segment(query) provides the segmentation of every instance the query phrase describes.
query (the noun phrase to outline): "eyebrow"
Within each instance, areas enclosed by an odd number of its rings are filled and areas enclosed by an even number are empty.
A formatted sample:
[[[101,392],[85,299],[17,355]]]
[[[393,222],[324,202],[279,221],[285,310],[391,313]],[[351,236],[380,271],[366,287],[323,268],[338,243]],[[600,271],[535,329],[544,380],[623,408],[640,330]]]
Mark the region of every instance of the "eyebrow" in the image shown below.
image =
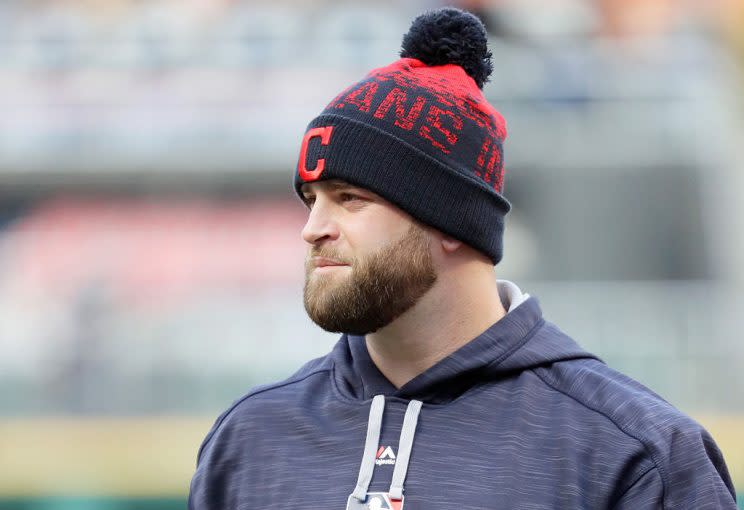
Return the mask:
[[[360,190],[359,187],[352,184],[341,181],[326,181],[319,185],[329,191],[348,190]],[[303,196],[314,192],[311,190],[306,188],[307,189],[300,189]]]

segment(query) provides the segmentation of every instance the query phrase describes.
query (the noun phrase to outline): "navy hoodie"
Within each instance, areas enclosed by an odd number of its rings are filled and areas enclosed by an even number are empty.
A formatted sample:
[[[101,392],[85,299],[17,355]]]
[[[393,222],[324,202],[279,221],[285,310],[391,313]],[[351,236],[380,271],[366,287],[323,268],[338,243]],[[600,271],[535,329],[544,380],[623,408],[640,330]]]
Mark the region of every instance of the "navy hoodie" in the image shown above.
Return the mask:
[[[537,300],[523,293],[512,283],[499,281],[507,315],[465,345],[397,390],[380,372],[370,358],[363,337],[343,334],[329,355],[310,362],[285,381],[253,389],[219,417],[200,448],[189,497],[190,510],[275,508],[285,510],[332,509],[448,510],[491,509],[736,509],[734,489],[721,453],[707,431],[639,383],[607,367],[552,324],[544,320]]]

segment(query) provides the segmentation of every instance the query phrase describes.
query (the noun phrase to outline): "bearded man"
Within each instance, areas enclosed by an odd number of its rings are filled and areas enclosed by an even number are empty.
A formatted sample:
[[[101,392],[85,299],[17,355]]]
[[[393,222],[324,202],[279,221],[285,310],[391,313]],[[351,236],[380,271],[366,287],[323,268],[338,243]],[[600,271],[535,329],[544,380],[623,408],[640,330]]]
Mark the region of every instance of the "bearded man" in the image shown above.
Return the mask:
[[[338,95],[310,124],[302,141],[294,188],[309,209],[302,236],[308,246],[304,302],[309,317],[323,329],[342,334],[330,354],[310,362],[285,381],[253,389],[220,416],[200,448],[188,506],[195,510],[278,508],[284,510],[326,508],[412,510],[555,509],[736,509],[734,490],[719,448],[703,428],[642,385],[611,369],[542,317],[538,302],[509,281],[494,279],[494,267],[501,260],[504,218],[511,207],[503,195],[503,144],[506,134],[505,121],[480,92],[492,68],[483,25],[467,12],[447,7],[418,17],[404,38],[401,59],[373,71]]]

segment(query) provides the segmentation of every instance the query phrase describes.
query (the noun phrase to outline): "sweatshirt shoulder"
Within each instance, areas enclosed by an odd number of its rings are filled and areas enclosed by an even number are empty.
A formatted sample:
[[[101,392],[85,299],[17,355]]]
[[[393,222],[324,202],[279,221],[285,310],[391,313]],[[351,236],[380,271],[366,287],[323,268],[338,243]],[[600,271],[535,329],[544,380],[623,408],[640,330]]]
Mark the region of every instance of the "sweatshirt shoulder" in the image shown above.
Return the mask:
[[[702,426],[639,382],[611,368],[596,358],[578,358],[557,362],[534,369],[534,373],[548,386],[565,397],[572,400],[589,414],[605,422],[610,422],[625,436],[640,443],[656,469],[663,485],[664,498],[664,508],[675,508],[674,502],[682,504],[685,499],[677,500],[701,477],[718,478],[726,492],[733,493],[732,484],[721,453],[711,436]],[[550,335],[565,335],[556,327],[548,322],[547,327]]]
[[[332,361],[329,355],[326,355],[307,362],[293,374],[283,380],[268,384],[260,385],[252,389],[246,394],[235,401],[227,410],[224,414],[228,414],[245,403],[257,399],[266,394],[275,394],[286,388],[302,383],[312,376],[321,373],[331,371]]]
[[[695,430],[701,428],[695,421],[675,408],[661,397],[637,381],[613,369],[596,359],[577,359],[557,362],[549,366],[536,368],[535,373],[545,384],[592,413],[603,416],[624,433],[646,445],[653,442],[654,431],[670,427],[682,430]]]
[[[603,361],[588,353],[584,355],[566,356],[551,363],[547,363],[534,369],[535,374],[548,386],[579,404],[583,407],[607,418],[627,434],[643,441],[642,437],[647,434],[647,427],[652,424],[656,426],[667,424],[681,427],[700,428],[698,424],[670,404],[657,394],[639,382],[607,366]],[[544,344],[577,344],[552,323],[547,322],[538,334],[537,343]]]
[[[252,412],[255,405],[260,406],[262,402],[277,399],[281,401],[296,393],[297,385],[301,385],[316,375],[329,372],[332,367],[332,360],[329,354],[307,362],[293,374],[283,380],[268,384],[256,386],[247,393],[234,401],[227,409],[218,416],[199,449],[197,456],[197,464],[202,456],[204,450],[218,431],[235,416]]]

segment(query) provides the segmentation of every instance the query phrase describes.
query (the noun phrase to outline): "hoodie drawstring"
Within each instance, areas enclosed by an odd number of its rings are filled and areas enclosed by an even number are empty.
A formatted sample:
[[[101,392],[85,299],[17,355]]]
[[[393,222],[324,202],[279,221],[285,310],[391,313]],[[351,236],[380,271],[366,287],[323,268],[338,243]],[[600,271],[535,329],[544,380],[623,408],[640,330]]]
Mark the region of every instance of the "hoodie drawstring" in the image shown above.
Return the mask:
[[[378,395],[373,398],[370,409],[366,439],[364,452],[356,486],[352,494],[352,496],[360,501],[366,500],[367,492],[372,476],[375,464],[376,454],[378,448],[384,408],[384,395]]]
[[[373,398],[370,409],[365,447],[357,483],[351,496],[362,502],[366,500],[368,490],[373,474],[381,429],[385,400],[383,395],[378,395]],[[402,499],[404,482],[406,476],[416,428],[422,402],[417,400],[411,400],[408,404],[400,436],[398,454],[389,491],[390,498],[398,500]]]
[[[398,455],[393,473],[391,486],[389,492],[391,498],[397,500],[402,499],[404,481],[406,476],[416,428],[422,402],[417,400],[411,400],[408,404],[400,436]]]

